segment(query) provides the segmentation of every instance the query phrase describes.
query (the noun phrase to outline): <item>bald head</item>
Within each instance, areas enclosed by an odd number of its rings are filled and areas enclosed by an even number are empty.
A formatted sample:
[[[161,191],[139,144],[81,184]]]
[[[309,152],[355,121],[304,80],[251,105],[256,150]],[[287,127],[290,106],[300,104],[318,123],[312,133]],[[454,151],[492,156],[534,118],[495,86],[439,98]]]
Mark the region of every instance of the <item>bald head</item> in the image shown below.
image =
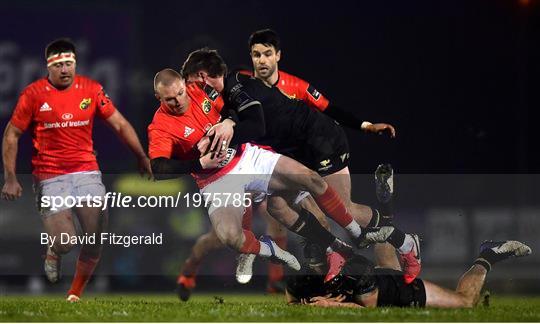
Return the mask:
[[[156,74],[154,80],[154,89],[156,98],[166,107],[168,112],[174,115],[180,115],[186,112],[190,103],[190,99],[187,91],[185,82],[179,73],[171,69],[164,69]]]
[[[180,74],[174,70],[169,68],[167,68],[162,70],[157,73],[156,74],[154,78],[154,90],[157,94],[159,86],[170,86],[175,82],[179,80],[183,80]]]

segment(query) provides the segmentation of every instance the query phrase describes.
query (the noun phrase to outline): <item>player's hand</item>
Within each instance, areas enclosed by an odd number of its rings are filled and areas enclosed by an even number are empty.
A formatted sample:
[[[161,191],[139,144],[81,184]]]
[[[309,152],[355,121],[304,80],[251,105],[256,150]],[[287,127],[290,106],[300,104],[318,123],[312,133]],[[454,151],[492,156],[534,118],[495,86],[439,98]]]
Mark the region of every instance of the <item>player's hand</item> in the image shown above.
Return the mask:
[[[205,136],[201,138],[197,144],[197,148],[201,154],[200,155],[201,157],[205,155],[209,152],[211,142],[209,136]]]
[[[16,178],[11,180],[6,180],[6,181],[3,186],[0,196],[3,200],[13,201],[21,197],[22,193],[22,187]]]
[[[380,135],[384,133],[389,133],[391,138],[395,138],[396,137],[396,133],[395,129],[392,125],[384,123],[374,123],[376,124],[367,125],[369,126],[365,127],[365,131],[379,134]]]
[[[323,296],[318,296],[310,298],[310,302],[326,301],[343,302],[346,298],[346,296],[341,294],[337,296],[334,297],[330,294]]]
[[[138,166],[139,172],[141,176],[148,175],[149,180],[153,179],[153,174],[150,160],[145,154],[144,156],[139,158],[138,161]]]
[[[337,307],[342,306],[339,304],[341,303],[333,299],[331,295],[321,296],[313,297],[309,299],[308,304],[312,306],[325,307]]]
[[[214,136],[214,138],[210,147],[210,151],[216,150],[217,157],[221,155],[226,152],[230,142],[233,136],[234,130],[233,128],[235,124],[231,119],[226,119],[220,123],[215,125],[208,131],[206,135],[211,137]]]
[[[227,155],[225,154],[221,156],[218,156],[211,152],[209,152],[200,158],[200,162],[203,169],[211,169],[219,167],[219,164],[224,161],[227,157]]]

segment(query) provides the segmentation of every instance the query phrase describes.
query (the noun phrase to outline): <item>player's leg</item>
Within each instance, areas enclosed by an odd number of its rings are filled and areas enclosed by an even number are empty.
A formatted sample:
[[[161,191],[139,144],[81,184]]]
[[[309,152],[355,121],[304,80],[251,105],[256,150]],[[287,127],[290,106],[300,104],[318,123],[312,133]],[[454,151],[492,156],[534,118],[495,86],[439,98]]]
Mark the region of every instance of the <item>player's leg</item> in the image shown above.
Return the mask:
[[[236,207],[226,206],[214,208],[209,210],[209,214],[212,225],[220,241],[229,247],[243,254],[254,254],[268,258],[272,261],[285,264],[296,270],[300,270],[300,265],[297,259],[290,253],[279,248],[275,242],[268,237],[264,236],[258,241],[250,230],[246,230],[242,228],[242,223],[243,207]]]
[[[383,227],[369,233],[361,237],[362,232],[360,227],[347,210],[336,191],[329,186],[319,174],[309,169],[298,162],[285,156],[281,156],[277,162],[271,177],[269,188],[275,191],[289,191],[300,190],[310,192],[313,197],[323,212],[329,216],[345,229],[358,241],[362,243],[366,243],[385,242],[390,236],[390,227]],[[392,228],[394,235],[401,232]],[[283,219],[277,219],[281,222],[284,223]]]
[[[79,207],[74,209],[78,217],[83,233],[87,233],[89,236],[94,235],[96,236],[95,244],[82,244],[76,264],[76,271],[70,288],[68,292],[68,301],[77,301],[81,296],[88,282],[92,276],[97,265],[100,259],[103,246],[101,243],[101,233],[107,229],[108,223],[108,212],[98,207]],[[76,296],[76,298],[71,296]]]
[[[380,264],[396,269],[400,268],[396,263],[394,249],[398,251],[403,265],[403,269],[407,283],[409,283],[417,277],[421,270],[420,247],[418,237],[413,235],[406,234],[396,228],[391,229],[391,218],[381,217],[380,212],[365,205],[357,204],[351,201],[351,180],[348,167],[344,168],[323,178],[331,186],[335,188],[341,188],[336,191],[340,194],[340,198],[348,203],[355,219],[359,219],[361,224],[367,223],[367,227],[376,227],[387,228],[389,231],[381,230],[377,231],[376,235],[382,235],[376,241],[387,241],[392,246],[386,245],[382,245],[377,248],[376,252],[380,253],[377,258]]]
[[[73,217],[71,209],[66,209],[64,210],[46,215],[42,215],[42,220],[45,230],[49,237],[54,238],[54,243],[52,247],[48,244],[44,264],[44,268],[46,276],[50,282],[57,282],[61,277],[61,256],[71,251],[74,245],[65,239],[62,243],[63,238],[73,237],[76,233],[73,221]]]
[[[292,191],[301,190],[310,192],[317,203],[321,210],[349,232],[355,238],[359,238],[362,232],[360,226],[353,218],[341,200],[338,194],[332,187],[328,185],[320,175],[294,160],[285,156],[281,156],[277,162],[270,181],[270,189],[277,191]]]
[[[338,269],[344,261],[344,257],[339,252],[335,252],[326,248],[326,253],[320,249],[322,248],[319,244],[310,241],[306,241],[303,251],[306,260],[311,269],[318,273],[324,273],[328,272],[332,273]],[[298,204],[301,208],[306,210],[316,217],[320,224],[330,232],[330,225],[326,216],[320,209],[311,195],[309,193],[301,197],[302,192],[296,200],[299,200]],[[336,270],[327,271],[333,267],[336,269]]]
[[[531,254],[532,250],[526,245],[517,241],[505,241],[503,242],[484,242],[480,248],[480,253],[473,265],[460,279],[455,291],[451,291],[429,282],[424,281],[426,289],[426,305],[436,307],[446,307],[450,308],[459,307],[473,307],[478,302],[485,279],[492,266],[496,263],[514,257],[523,257]]]
[[[186,259],[181,268],[180,274],[177,279],[177,294],[182,301],[187,301],[196,285],[196,277],[199,266],[206,255],[212,251],[225,247],[225,246],[219,239],[213,229],[200,236],[195,243],[191,250],[189,257]]]
[[[265,199],[260,202],[255,204],[254,207],[255,213],[263,217],[266,223],[266,234],[273,238],[277,245],[281,248],[285,250],[287,249],[287,228],[270,216],[267,210],[267,200]],[[272,293],[279,293],[284,291],[284,270],[282,264],[268,263],[268,269],[267,292]]]
[[[92,202],[94,197],[105,197],[105,188],[102,182],[100,173],[94,173],[90,174],[73,174],[68,176],[73,186],[73,194],[77,199],[90,197],[90,200],[80,199],[84,206],[75,207],[74,210],[79,220],[83,232],[96,237],[95,244],[82,244],[76,265],[76,271],[70,288],[68,292],[68,301],[76,301],[80,298],[100,259],[102,250],[101,233],[105,232],[108,226],[108,214],[107,210],[102,210],[102,206],[93,206],[88,202]]]
[[[484,284],[486,276],[488,271],[485,267],[475,264],[468,271],[464,273],[459,282],[456,290],[454,291],[441,287],[431,282],[423,280],[426,292],[426,306],[430,307],[453,308],[458,308],[471,307],[475,306],[479,299],[481,290]]]
[[[375,188],[378,204],[379,217],[384,219],[379,223],[391,223],[394,214],[393,210],[394,188],[393,170],[390,164],[380,164],[375,171]],[[389,243],[379,243],[374,245],[374,251],[375,261],[378,266],[382,268],[388,268],[396,270],[402,270],[400,263],[396,254],[395,248]]]
[[[289,192],[279,192],[268,197],[268,210],[270,215],[275,218],[283,224],[291,231],[305,238],[308,246],[314,244],[320,247],[326,251],[328,267],[325,281],[330,280],[340,272],[345,263],[345,259],[352,253],[352,248],[348,245],[336,237],[320,224],[316,217],[307,211],[303,209],[298,212],[290,207],[294,200],[297,194]],[[318,264],[324,262],[324,258],[320,255],[308,255],[305,249],[304,254],[311,268]],[[306,249],[310,252],[310,247]]]
[[[324,176],[323,179],[334,189],[341,199],[354,218],[363,228],[368,226],[373,215],[373,211],[369,206],[355,203],[351,199],[351,182],[350,173],[348,167],[346,167],[332,174]]]
[[[45,274],[50,282],[57,282],[61,276],[61,255],[68,253],[74,246],[69,239],[74,236],[76,232],[73,221],[73,215],[70,206],[66,202],[66,198],[73,194],[73,187],[69,179],[69,175],[64,175],[37,182],[34,186],[36,197],[37,207],[40,213],[45,230],[54,241],[53,247],[48,246],[44,265]],[[50,204],[43,203],[43,198],[49,198]]]
[[[182,275],[190,277],[196,276],[200,264],[204,258],[208,254],[212,251],[225,247],[223,243],[221,243],[214,230],[210,230],[210,231],[200,236],[196,241],[193,247],[189,256],[184,263],[181,270]]]
[[[295,202],[300,208],[308,211],[315,216],[321,225],[328,230],[330,230],[330,225],[327,220],[326,216],[319,207],[314,199],[310,194],[305,192],[301,192],[297,198]]]

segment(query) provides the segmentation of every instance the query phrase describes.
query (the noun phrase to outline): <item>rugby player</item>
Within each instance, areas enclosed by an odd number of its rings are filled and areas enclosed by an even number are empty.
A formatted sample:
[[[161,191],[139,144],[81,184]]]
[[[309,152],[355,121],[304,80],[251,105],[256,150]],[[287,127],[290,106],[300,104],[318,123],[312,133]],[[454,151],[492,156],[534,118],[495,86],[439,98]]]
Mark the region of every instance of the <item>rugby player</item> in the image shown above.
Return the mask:
[[[291,157],[317,172],[327,179],[331,174],[336,176],[331,178],[345,180],[345,183],[334,183],[340,185],[341,199],[350,201],[350,178],[346,167],[349,159],[348,145],[345,133],[335,121],[326,115],[311,109],[304,102],[286,97],[277,87],[269,87],[259,80],[239,73],[230,73],[225,80],[226,64],[215,50],[204,48],[192,52],[184,63],[182,69],[183,75],[193,82],[204,82],[223,94],[227,105],[231,108],[238,122],[235,127],[248,127],[260,130],[260,133],[246,140],[271,147],[277,152]],[[386,223],[381,223],[382,218],[377,214],[369,212],[369,218],[357,208],[351,208],[352,214],[362,221],[363,226],[380,228],[377,241],[382,242],[387,241],[393,245],[403,257],[406,280],[410,282],[420,273],[419,243],[414,236],[407,235]],[[354,239],[361,242],[364,238],[359,224],[349,212],[329,216],[349,232]],[[287,196],[275,194],[271,196],[272,206],[269,210],[272,217],[279,218],[291,212],[290,205],[295,196]],[[216,136],[210,147],[215,148],[217,138],[221,142],[221,136]],[[343,195],[343,187],[347,189],[347,194]],[[359,207],[371,210],[370,206]],[[325,166],[321,168],[321,161]],[[301,217],[307,214],[303,212]]]
[[[234,121],[227,119],[220,123],[223,100],[213,88],[204,84],[192,83],[186,85],[184,79],[174,70],[166,69],[157,73],[154,82],[156,97],[160,102],[160,106],[148,128],[149,140],[149,152],[153,171],[157,179],[171,178],[190,172],[195,179],[202,193],[208,195],[208,213],[215,233],[221,242],[238,252],[263,256],[285,264],[294,269],[298,269],[300,265],[294,256],[278,247],[271,238],[264,236],[258,241],[250,230],[243,229],[241,225],[244,208],[229,200],[222,201],[218,196],[228,194],[244,197],[246,191],[269,192],[292,191],[304,190],[310,192],[321,208],[328,214],[337,217],[350,217],[343,205],[335,193],[318,174],[289,158],[247,143],[245,138],[250,138],[262,131],[248,124],[244,127],[235,125]],[[320,225],[316,218],[302,218],[292,213],[278,220],[299,235],[343,253],[350,253],[350,247],[335,237]],[[234,134],[228,143],[222,143],[222,146],[235,145],[237,149],[227,148],[225,155],[206,150],[211,140],[205,135],[217,129],[216,125],[231,134],[234,126]],[[331,277],[339,272],[340,266],[330,266]],[[256,113],[261,110],[251,110]]]
[[[311,108],[327,114],[336,120],[342,125],[346,125],[354,129],[361,129],[366,132],[379,133],[388,131],[391,137],[395,137],[395,130],[392,125],[383,123],[374,125],[368,122],[361,122],[353,114],[345,113],[309,83],[302,79],[279,69],[279,62],[281,58],[281,40],[275,31],[268,29],[262,29],[252,33],[248,40],[249,51],[252,62],[253,70],[242,72],[260,79],[269,87],[276,87],[288,97],[305,102]],[[342,170],[325,177],[328,183],[336,188],[342,188],[341,196],[346,203],[347,207],[356,209],[358,214],[371,218],[371,208],[358,204],[354,204],[350,198],[350,189],[349,170],[346,165]],[[375,255],[378,265],[382,267],[393,267],[397,265],[390,263],[398,260],[394,257],[395,249],[388,243],[374,245]],[[376,172],[377,182],[377,192],[381,192],[381,187],[393,183],[391,169],[388,165],[379,167]],[[373,211],[387,220],[377,225],[384,225],[389,223],[393,214],[390,201],[386,199],[380,199],[380,209]],[[279,229],[275,224],[269,223],[269,230],[279,233]],[[271,268],[269,272],[276,272],[275,278],[279,278],[279,269]],[[393,188],[389,187],[385,192],[391,196]],[[386,179],[381,179],[384,175]],[[384,169],[390,168],[390,171]]]
[[[324,284],[322,275],[313,274],[292,276],[288,282],[286,293],[287,301],[292,304],[300,303],[324,307],[386,307],[390,306],[407,307],[424,307],[455,308],[474,307],[480,299],[480,293],[487,275],[495,263],[514,257],[523,257],[531,254],[531,248],[518,241],[490,242],[481,243],[479,255],[469,270],[462,275],[455,290],[450,290],[437,285],[429,281],[417,278],[409,284],[404,283],[401,271],[391,269],[375,268],[371,261],[359,255],[349,259],[341,273],[328,283]]]
[[[16,162],[18,142],[22,134],[29,129],[32,136],[34,151],[32,162],[35,192],[38,199],[37,204],[44,227],[49,236],[56,238],[52,247],[48,246],[44,266],[48,281],[57,282],[60,277],[61,255],[68,253],[73,247],[72,243],[60,244],[61,233],[66,233],[73,237],[76,233],[72,218],[73,212],[77,215],[84,233],[98,235],[104,231],[108,220],[107,212],[98,207],[89,206],[70,208],[64,205],[56,209],[42,207],[40,198],[45,196],[74,197],[81,197],[80,201],[85,203],[87,194],[93,197],[105,195],[105,189],[93,149],[92,134],[93,123],[96,116],[104,120],[127,145],[137,158],[140,171],[151,175],[150,161],[146,155],[132,126],[116,108],[99,83],[84,76],[76,74],[76,47],[69,39],[60,39],[52,42],[44,49],[48,75],[28,85],[20,95],[12,116],[4,132],[3,143],[4,183],[1,195],[3,199],[14,200],[22,196],[22,188],[16,176]],[[102,247],[97,241],[96,244],[83,244],[77,261],[75,274],[66,299],[71,302],[78,301],[100,258]]]

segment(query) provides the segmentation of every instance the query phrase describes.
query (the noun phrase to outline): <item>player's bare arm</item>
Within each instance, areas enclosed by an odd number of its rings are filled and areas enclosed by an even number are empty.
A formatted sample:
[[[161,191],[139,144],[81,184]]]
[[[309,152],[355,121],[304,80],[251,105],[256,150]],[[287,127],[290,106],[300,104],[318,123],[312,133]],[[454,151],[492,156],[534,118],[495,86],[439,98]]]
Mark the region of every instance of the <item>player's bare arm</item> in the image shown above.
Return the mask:
[[[4,167],[4,176],[5,182],[2,189],[1,198],[10,201],[18,199],[22,194],[22,188],[16,176],[16,159],[18,148],[18,143],[19,139],[23,133],[21,130],[9,123],[8,123],[4,133],[2,145],[2,155]]]
[[[132,126],[119,111],[115,111],[110,117],[106,119],[107,123],[128,146],[137,158],[138,162],[139,171],[141,175],[148,174],[149,178],[153,177],[152,172],[152,168],[150,164],[150,161],[145,152],[133,127]]]
[[[361,129],[365,131],[366,132],[375,133],[381,135],[384,133],[388,133],[391,138],[395,138],[396,137],[396,133],[395,129],[392,125],[385,123],[378,123],[372,124],[368,122],[363,122],[361,125]]]

